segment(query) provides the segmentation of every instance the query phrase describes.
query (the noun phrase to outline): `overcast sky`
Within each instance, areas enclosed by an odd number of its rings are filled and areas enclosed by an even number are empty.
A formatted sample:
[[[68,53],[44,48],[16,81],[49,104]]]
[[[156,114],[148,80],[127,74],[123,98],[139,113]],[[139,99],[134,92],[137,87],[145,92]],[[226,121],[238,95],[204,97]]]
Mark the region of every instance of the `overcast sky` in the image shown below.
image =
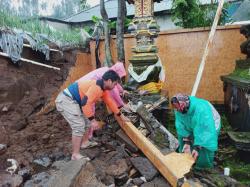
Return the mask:
[[[38,2],[42,3],[43,2],[47,2],[48,5],[46,10],[39,10],[40,15],[44,15],[45,16],[50,15],[53,10],[53,6],[54,6],[62,1],[60,0],[41,0]],[[18,9],[18,6],[19,8],[21,2],[19,1],[21,0],[11,0],[12,7],[15,7],[13,8]],[[99,4],[100,0],[87,0],[87,3],[92,7],[98,4]]]

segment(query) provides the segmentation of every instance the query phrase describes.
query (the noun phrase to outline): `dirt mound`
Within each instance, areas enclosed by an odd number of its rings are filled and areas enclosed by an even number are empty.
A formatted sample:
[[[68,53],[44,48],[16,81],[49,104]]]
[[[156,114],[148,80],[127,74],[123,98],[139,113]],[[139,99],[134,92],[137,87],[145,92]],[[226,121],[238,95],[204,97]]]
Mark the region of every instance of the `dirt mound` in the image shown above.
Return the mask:
[[[16,159],[21,167],[29,166],[32,161],[42,155],[58,154],[58,152],[62,152],[65,154],[69,154],[69,148],[65,146],[64,142],[69,142],[71,137],[71,132],[67,124],[55,110],[50,111],[49,113],[37,116],[37,112],[48,102],[51,95],[56,92],[65,80],[70,67],[74,64],[75,60],[76,52],[68,52],[60,62],[55,65],[61,68],[61,71],[57,71],[42,67],[26,63],[22,63],[21,67],[17,67],[11,63],[8,59],[0,58],[0,73],[1,77],[0,82],[0,130],[1,128],[0,144],[7,145],[7,149],[0,151],[0,171],[6,168],[7,164],[5,163],[7,158],[12,158]]]

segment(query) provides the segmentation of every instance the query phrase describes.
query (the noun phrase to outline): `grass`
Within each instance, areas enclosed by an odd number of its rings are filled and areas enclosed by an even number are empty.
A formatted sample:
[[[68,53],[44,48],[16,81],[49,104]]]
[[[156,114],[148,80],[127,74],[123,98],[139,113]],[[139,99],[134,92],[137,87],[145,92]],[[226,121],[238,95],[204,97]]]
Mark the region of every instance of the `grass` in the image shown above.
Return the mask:
[[[15,29],[19,29],[25,31],[29,33],[35,38],[36,38],[37,34],[43,34],[47,36],[50,41],[63,45],[67,45],[80,46],[82,45],[81,38],[80,29],[73,29],[69,31],[60,31],[53,29],[48,25],[42,24],[40,20],[38,18],[34,18],[29,20],[23,20],[18,17],[18,16],[7,13],[3,11],[0,11],[0,27],[5,28]],[[47,42],[45,41],[40,41],[45,43]]]
[[[230,144],[229,139],[227,139],[226,144],[221,146],[220,147],[219,151],[220,157],[224,157],[224,162],[223,160],[222,165],[225,169],[225,167],[229,167],[230,169],[230,176],[234,178],[241,183],[245,185],[250,185],[250,164],[244,162],[240,160],[240,159],[235,148],[235,147]],[[225,115],[222,115],[221,120],[222,118],[222,125],[221,134],[224,134],[228,132],[228,131],[232,131],[232,128],[229,123],[228,120]],[[227,151],[223,153],[222,149],[227,149]],[[229,154],[230,151],[232,155]]]

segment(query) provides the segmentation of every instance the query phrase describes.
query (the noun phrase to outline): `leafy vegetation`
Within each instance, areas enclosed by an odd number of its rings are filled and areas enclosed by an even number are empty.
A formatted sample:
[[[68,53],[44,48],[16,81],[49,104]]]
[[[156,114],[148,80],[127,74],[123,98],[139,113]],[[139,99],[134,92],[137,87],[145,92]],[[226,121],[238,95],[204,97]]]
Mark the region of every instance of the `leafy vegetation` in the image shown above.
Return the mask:
[[[211,26],[217,9],[218,4],[216,3],[208,5],[201,5],[201,3],[197,0],[175,0],[173,1],[172,14],[172,19],[176,25],[181,27],[188,28],[202,27]],[[223,25],[228,17],[228,15],[226,10],[225,8],[229,5],[226,3],[222,12],[222,14],[219,21],[219,24]]]
[[[240,158],[239,153],[234,146],[230,144],[229,139],[227,139],[225,143],[221,145],[218,152],[220,153],[218,154],[220,158],[223,158],[222,166],[223,168],[228,167],[230,168],[230,176],[234,178],[241,183],[246,185],[250,185],[250,164],[242,161]],[[232,131],[232,128],[229,123],[228,120],[225,115],[222,115],[221,118],[222,122],[221,135],[225,134],[230,131]]]
[[[237,68],[237,70],[236,68],[232,74],[230,75],[235,76],[236,76],[241,78],[250,80],[250,69],[243,69]]]
[[[32,34],[33,37],[36,37],[36,34],[43,34],[47,36],[50,40],[58,43],[59,44],[61,43],[75,45],[79,46],[81,41],[81,38],[80,29],[73,29],[69,31],[59,31],[52,28],[48,25],[42,24],[40,20],[38,18],[34,18],[27,20],[23,20],[21,19],[17,16],[1,11],[0,12],[0,27],[3,27],[22,30]]]
[[[114,33],[116,30],[116,26],[117,22],[116,20],[114,21],[109,20],[109,27],[111,31],[111,33]],[[102,22],[102,18],[101,18],[97,16],[92,16],[92,21],[96,24],[98,24],[101,20]],[[91,35],[93,32],[93,28],[89,27],[90,26],[86,26],[85,25],[84,30],[87,32]],[[129,25],[129,23],[133,20],[126,17],[125,20],[125,32],[128,27]]]

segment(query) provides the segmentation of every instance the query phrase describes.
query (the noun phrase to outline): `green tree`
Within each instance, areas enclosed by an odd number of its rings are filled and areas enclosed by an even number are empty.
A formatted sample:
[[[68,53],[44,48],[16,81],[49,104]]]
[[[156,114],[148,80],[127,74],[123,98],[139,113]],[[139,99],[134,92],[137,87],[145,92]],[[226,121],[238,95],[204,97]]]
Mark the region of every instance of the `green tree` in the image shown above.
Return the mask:
[[[90,8],[90,6],[87,2],[87,0],[80,0],[80,10],[79,8],[80,11],[85,10],[89,8]]]
[[[202,27],[211,26],[217,9],[217,3],[206,5],[201,5],[199,1],[200,0],[175,0],[173,1],[172,12],[172,20],[174,21],[175,25],[185,28],[189,28]],[[223,9],[221,17],[219,21],[219,24],[224,24],[227,17],[228,17],[226,9]],[[224,4],[224,7],[228,6],[228,4]]]

